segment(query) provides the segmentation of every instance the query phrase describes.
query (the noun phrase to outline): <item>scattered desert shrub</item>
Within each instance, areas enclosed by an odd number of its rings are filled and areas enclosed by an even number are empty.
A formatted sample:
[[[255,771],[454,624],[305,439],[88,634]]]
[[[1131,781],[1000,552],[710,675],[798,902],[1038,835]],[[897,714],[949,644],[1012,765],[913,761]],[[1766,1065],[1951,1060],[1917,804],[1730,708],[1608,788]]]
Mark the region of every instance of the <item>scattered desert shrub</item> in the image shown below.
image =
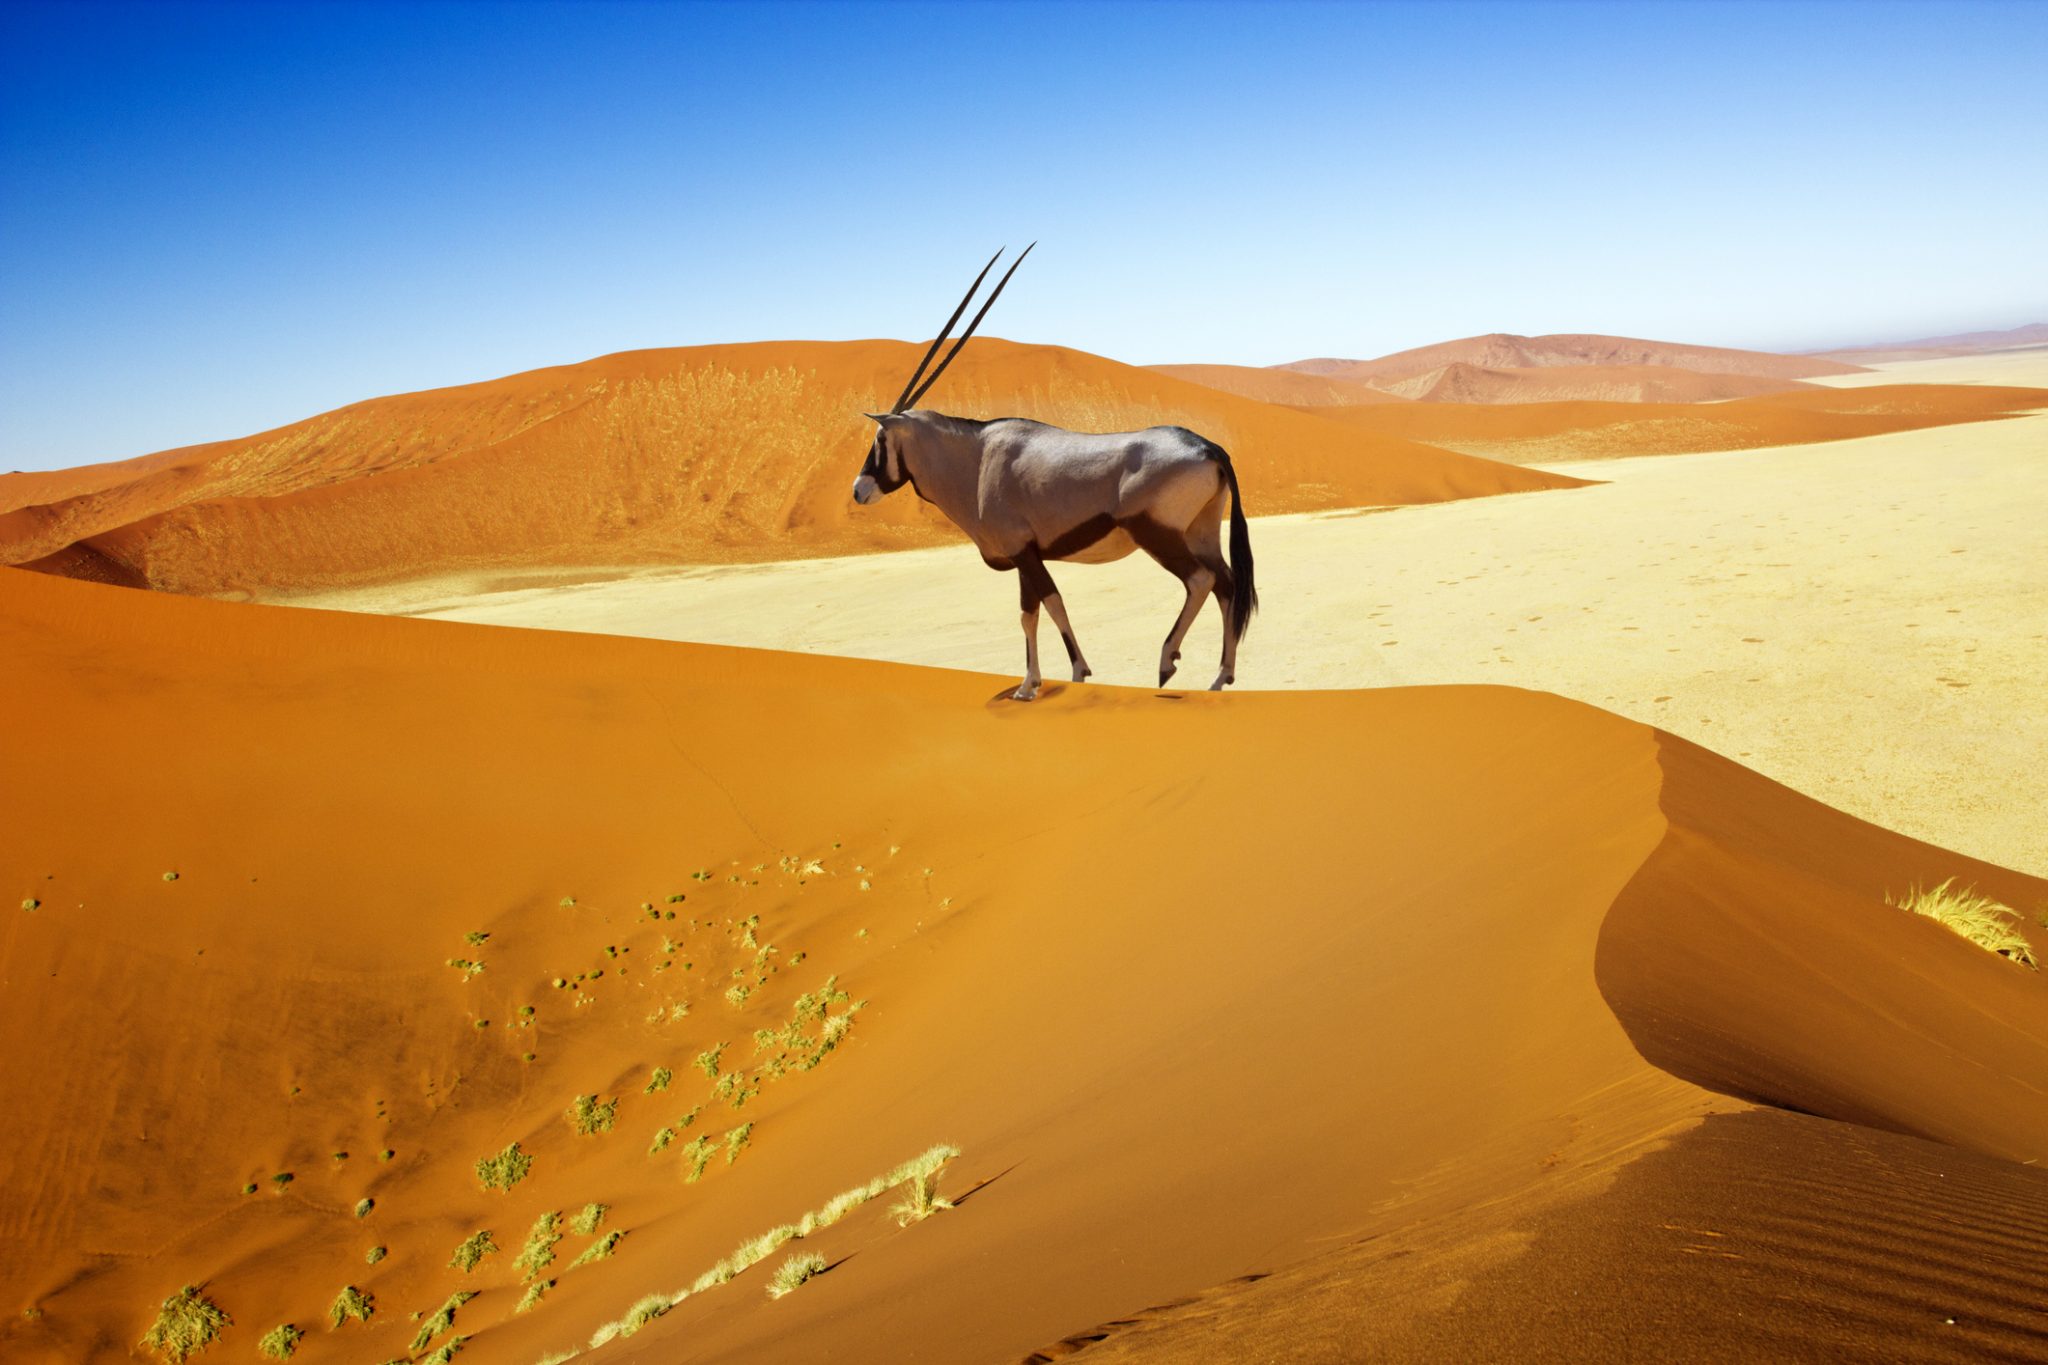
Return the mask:
[[[701,1178],[715,1151],[716,1143],[707,1135],[700,1135],[684,1147],[682,1154],[689,1166],[685,1176],[686,1183],[694,1183]]]
[[[585,1205],[571,1220],[571,1229],[579,1235],[588,1237],[596,1234],[611,1206],[594,1202]]]
[[[465,981],[484,971],[486,965],[480,961],[457,957],[446,959],[446,965],[461,972]]]
[[[419,1361],[417,1365],[451,1365],[455,1356],[465,1347],[468,1337],[460,1336],[452,1339]]]
[[[340,1292],[329,1311],[331,1326],[337,1328],[350,1319],[367,1322],[374,1313],[373,1299],[355,1286],[349,1284]]]
[[[475,1170],[484,1190],[509,1190],[528,1174],[534,1158],[522,1151],[519,1143],[515,1141],[493,1157],[479,1158],[475,1163]]]
[[[259,1340],[258,1347],[260,1354],[275,1359],[288,1359],[294,1354],[305,1333],[293,1324],[279,1324]]]
[[[568,1121],[579,1135],[591,1135],[613,1129],[617,1099],[600,1104],[594,1095],[577,1095],[567,1112]]]
[[[610,1258],[624,1235],[623,1230],[614,1230],[601,1236],[582,1252],[572,1264],[572,1268]]]
[[[521,1251],[513,1264],[524,1273],[522,1278],[532,1280],[556,1259],[555,1246],[561,1239],[560,1227],[561,1217],[559,1211],[547,1211],[538,1216]]]
[[[937,1179],[946,1159],[941,1158],[934,1160],[921,1160],[909,1171],[905,1186],[905,1197],[890,1209],[901,1227],[922,1220],[939,1211],[952,1208],[952,1204],[937,1193]]]
[[[486,1256],[499,1250],[490,1230],[486,1229],[474,1233],[460,1244],[451,1259],[450,1264],[466,1273],[472,1270]]]
[[[365,1256],[366,1263],[374,1265],[384,1259],[388,1253],[387,1247],[380,1245],[370,1247]]]
[[[671,1127],[663,1127],[657,1131],[652,1140],[649,1152],[649,1156],[658,1154],[665,1150],[675,1138],[675,1130]]]
[[[669,1295],[653,1294],[642,1298],[633,1305],[619,1324],[618,1334],[622,1337],[630,1337],[643,1327],[670,1310],[677,1301]]]
[[[770,1277],[766,1292],[771,1299],[778,1299],[791,1292],[826,1269],[827,1264],[824,1258],[814,1253],[798,1253],[785,1260]]]
[[[555,1286],[556,1281],[552,1278],[537,1280],[530,1285],[515,1308],[515,1313],[524,1313],[538,1306],[546,1292]]]
[[[1932,888],[1912,887],[1903,898],[1886,897],[1889,904],[1929,918],[1988,951],[2007,958],[2029,968],[2039,968],[2030,943],[2018,930],[2018,912],[1969,888],[1957,888],[1953,877]]]
[[[491,936],[490,932],[482,931],[470,931],[465,934],[465,941],[471,946],[479,947],[485,944]]]
[[[720,1066],[723,1052],[726,1044],[721,1043],[700,1054],[695,1060],[695,1065],[711,1080],[716,1081],[720,1074]]]
[[[354,1211],[354,1216],[359,1219],[365,1218],[375,1207],[375,1200],[369,1197],[365,1197],[356,1204]]]
[[[415,1336],[409,1349],[409,1354],[416,1355],[425,1350],[435,1337],[452,1328],[457,1310],[476,1296],[473,1291],[455,1291],[441,1307],[423,1321]]]
[[[164,1300],[154,1322],[139,1344],[154,1351],[175,1365],[202,1351],[215,1340],[232,1319],[194,1286],[187,1285]]]
[[[294,1175],[290,1172],[278,1172],[271,1177],[272,1184],[280,1191],[294,1180]]]
[[[651,1094],[666,1090],[671,1082],[673,1073],[668,1067],[658,1067],[653,1069],[643,1093]]]
[[[23,900],[20,907],[25,911],[34,912],[39,908],[41,903],[39,899],[31,897]]]
[[[726,1158],[729,1165],[734,1162],[741,1151],[747,1146],[754,1123],[749,1122],[733,1129],[727,1134],[726,1145]]]

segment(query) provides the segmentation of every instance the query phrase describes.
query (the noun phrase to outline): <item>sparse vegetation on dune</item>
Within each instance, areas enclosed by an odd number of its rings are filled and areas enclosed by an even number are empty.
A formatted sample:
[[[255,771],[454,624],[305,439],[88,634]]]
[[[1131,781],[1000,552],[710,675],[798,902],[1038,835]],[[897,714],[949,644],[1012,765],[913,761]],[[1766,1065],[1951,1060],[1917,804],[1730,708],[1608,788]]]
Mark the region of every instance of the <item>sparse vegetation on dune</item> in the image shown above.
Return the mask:
[[[2038,963],[2029,940],[2019,932],[2020,915],[2015,910],[1970,888],[1958,888],[1952,877],[1931,888],[1912,887],[1903,897],[1887,897],[1888,904],[1931,919],[1990,952],[2000,955],[2031,969],[2038,969]]]
[[[232,1319],[197,1288],[187,1285],[164,1300],[152,1325],[139,1344],[155,1352],[175,1365],[202,1351],[218,1338],[222,1330],[231,1324]]]
[[[515,1313],[525,1313],[538,1306],[545,1294],[555,1286],[556,1280],[549,1278],[534,1281],[527,1289],[515,1308]]]
[[[467,1274],[485,1257],[499,1250],[490,1229],[476,1231],[459,1245],[449,1263]]]
[[[258,1349],[262,1355],[275,1359],[288,1359],[294,1354],[304,1334],[302,1330],[290,1323],[278,1325],[260,1339]]]
[[[582,1252],[572,1264],[572,1268],[610,1258],[624,1235],[623,1230],[614,1230],[601,1236]]]
[[[610,1208],[607,1204],[593,1202],[585,1205],[571,1220],[571,1230],[581,1236],[594,1236],[597,1232]]]
[[[823,1257],[813,1253],[800,1253],[787,1258],[772,1274],[766,1289],[769,1298],[778,1299],[791,1292],[826,1269],[827,1263]]]
[[[926,1208],[926,1214],[953,1206],[936,1194],[936,1181],[944,1166],[959,1155],[959,1148],[941,1143],[863,1185],[844,1192],[796,1222],[778,1226],[742,1244],[735,1251],[702,1273],[689,1287],[669,1295],[644,1297],[621,1319],[600,1328],[591,1341],[592,1348],[631,1332],[690,1297],[729,1282],[788,1243],[836,1223],[856,1208],[903,1184],[913,1185],[910,1201]],[[777,1298],[825,1269],[823,1257],[799,1254],[779,1268],[767,1292]],[[628,1321],[638,1316],[639,1320],[629,1328]]]
[[[561,1216],[558,1211],[547,1211],[538,1216],[519,1255],[515,1258],[514,1265],[523,1272],[523,1279],[533,1279],[556,1259],[555,1247],[562,1237],[560,1230]]]
[[[347,1285],[339,1294],[329,1310],[331,1326],[337,1328],[350,1319],[367,1322],[375,1312],[373,1298],[353,1285]]]
[[[614,1125],[617,1099],[599,1103],[595,1095],[577,1095],[567,1111],[567,1119],[578,1134],[587,1136],[611,1130]]]
[[[534,1158],[523,1152],[517,1140],[494,1156],[478,1159],[475,1163],[476,1175],[485,1190],[509,1190],[528,1174]]]
[[[433,1339],[452,1328],[457,1311],[477,1295],[471,1291],[456,1291],[435,1312],[424,1319],[409,1348],[409,1353],[415,1355],[427,1349]]]

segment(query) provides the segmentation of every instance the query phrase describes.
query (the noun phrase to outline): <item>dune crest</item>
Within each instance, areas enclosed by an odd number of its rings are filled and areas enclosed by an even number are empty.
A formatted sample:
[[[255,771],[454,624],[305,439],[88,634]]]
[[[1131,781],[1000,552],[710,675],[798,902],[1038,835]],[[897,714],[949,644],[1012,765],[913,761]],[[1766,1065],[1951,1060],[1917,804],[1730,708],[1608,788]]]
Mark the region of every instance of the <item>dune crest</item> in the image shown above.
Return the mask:
[[[1819,357],[1787,355],[1593,334],[1552,334],[1535,337],[1493,333],[1410,349],[1369,360],[1322,358],[1293,362],[1280,368],[1381,388],[1453,365],[1512,370],[1558,367],[1663,366],[1717,374],[1794,380],[1856,372],[1860,366]]]

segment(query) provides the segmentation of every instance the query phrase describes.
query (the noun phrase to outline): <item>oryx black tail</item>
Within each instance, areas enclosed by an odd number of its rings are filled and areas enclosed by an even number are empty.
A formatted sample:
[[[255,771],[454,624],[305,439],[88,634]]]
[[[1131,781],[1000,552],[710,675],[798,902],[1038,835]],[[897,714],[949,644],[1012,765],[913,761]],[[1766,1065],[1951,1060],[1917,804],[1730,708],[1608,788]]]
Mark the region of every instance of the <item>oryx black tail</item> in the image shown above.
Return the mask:
[[[1233,464],[1227,451],[1211,443],[1210,448],[1221,469],[1232,500],[1230,517],[1229,560],[1232,582],[1231,624],[1234,637],[1241,640],[1258,605],[1254,579],[1254,562],[1246,516]]]

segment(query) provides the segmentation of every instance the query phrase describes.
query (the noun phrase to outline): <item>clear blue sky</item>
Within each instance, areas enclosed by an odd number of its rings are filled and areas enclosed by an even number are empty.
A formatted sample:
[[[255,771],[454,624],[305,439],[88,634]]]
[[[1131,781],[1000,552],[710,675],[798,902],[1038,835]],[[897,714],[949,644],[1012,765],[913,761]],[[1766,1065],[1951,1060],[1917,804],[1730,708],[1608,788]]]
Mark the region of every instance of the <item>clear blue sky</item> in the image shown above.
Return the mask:
[[[927,336],[994,246],[1042,242],[990,320],[991,333],[1071,345],[1126,360],[1274,363],[1316,354],[1364,356],[1481,331],[1593,331],[1788,349],[2044,320],[2048,308],[2048,4],[1596,4],[921,5],[8,5],[0,19],[0,469],[60,466],[252,432],[372,395],[458,383],[628,348],[781,337]]]

